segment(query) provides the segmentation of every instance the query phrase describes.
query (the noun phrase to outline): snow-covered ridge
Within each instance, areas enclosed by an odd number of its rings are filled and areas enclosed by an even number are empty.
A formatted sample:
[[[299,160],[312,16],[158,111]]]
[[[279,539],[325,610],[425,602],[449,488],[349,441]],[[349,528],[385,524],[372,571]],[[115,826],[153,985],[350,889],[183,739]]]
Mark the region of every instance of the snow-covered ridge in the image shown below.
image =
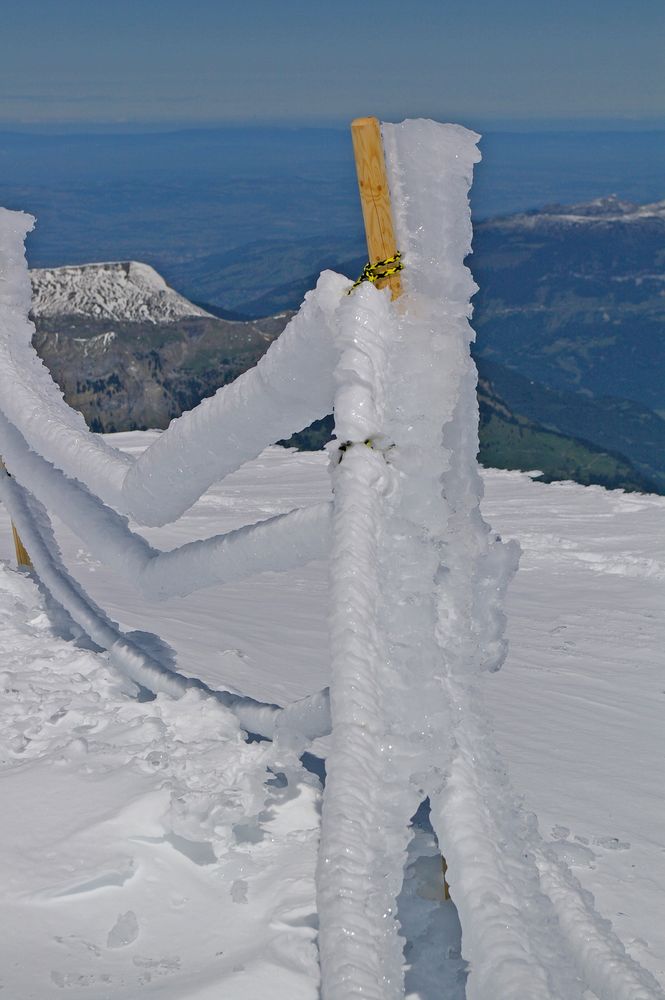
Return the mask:
[[[571,206],[553,205],[531,212],[527,212],[496,220],[492,220],[490,224],[494,224],[509,228],[518,227],[536,228],[556,224],[581,224],[594,225],[610,223],[633,223],[651,219],[665,221],[665,200],[642,205],[622,200],[615,195],[611,195],[588,202]]]
[[[97,263],[31,270],[33,297],[33,314],[38,317],[55,317],[63,315],[73,315],[117,321],[134,321],[154,323],[171,322],[190,317],[207,317],[211,315],[169,287],[159,273],[147,264],[134,261]]]

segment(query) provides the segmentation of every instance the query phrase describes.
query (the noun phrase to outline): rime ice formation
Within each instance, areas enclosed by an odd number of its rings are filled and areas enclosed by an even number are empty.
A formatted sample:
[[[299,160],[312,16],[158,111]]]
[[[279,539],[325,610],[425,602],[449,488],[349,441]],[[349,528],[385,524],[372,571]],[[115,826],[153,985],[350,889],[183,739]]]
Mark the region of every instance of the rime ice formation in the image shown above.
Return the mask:
[[[78,536],[88,549],[114,569],[145,595],[163,600],[171,596],[183,596],[216,584],[237,582],[264,571],[282,572],[316,559],[326,558],[329,550],[330,503],[324,503],[292,511],[234,531],[189,543],[167,551],[160,551],[130,529],[126,518],[104,504],[86,489],[29,449],[25,441],[0,412],[0,439],[3,457],[15,477],[30,493],[47,501],[49,509]]]
[[[327,764],[318,877],[319,936],[324,1000],[395,1000],[404,996],[403,962],[397,906],[411,833],[408,822],[426,795],[431,799],[431,821],[449,865],[449,880],[462,925],[462,955],[468,961],[467,1000],[581,1000],[588,983],[601,981],[589,962],[601,947],[618,965],[615,996],[660,996],[653,978],[629,960],[607,926],[596,923],[593,947],[576,949],[540,874],[540,837],[502,776],[478,688],[481,672],[500,668],[504,655],[502,596],[517,564],[517,547],[500,542],[480,516],[482,486],[477,467],[476,371],[470,356],[469,299],[475,287],[463,260],[470,249],[471,229],[467,196],[478,137],[460,127],[409,121],[382,127],[399,245],[405,259],[404,296],[391,306],[387,294],[361,288],[338,312],[340,358],[335,409],[337,439],[352,442],[331,465],[335,498],[331,563],[332,745]]]
[[[144,503],[145,519],[158,524],[175,517],[195,501],[209,484],[243,463],[254,446],[259,453],[266,443],[307,425],[311,407],[321,416],[331,407],[334,348],[326,320],[349,281],[331,273],[324,275],[285,337],[275,344],[257,367],[177,422],[155,442],[157,456],[144,454],[137,464],[89,431],[80,415],[65,404],[62,395],[31,346],[30,285],[22,243],[33,221],[29,215],[1,210],[0,215],[0,361],[0,451],[15,481],[2,474],[1,492],[27,545],[41,581],[70,620],[99,647],[106,649],[119,669],[138,684],[179,697],[197,683],[173,670],[122,632],[85,593],[64,567],[51,529],[48,510],[60,515],[91,549],[149,593],[163,597],[218,583],[236,581],[266,570],[278,571],[326,555],[329,518],[328,504],[285,515],[233,533],[188,544],[171,552],[159,552],[128,528],[127,520],[111,506],[123,508],[122,494],[129,471],[135,473],[128,487]],[[285,710],[228,694],[224,700],[251,731],[271,737],[278,723],[308,739],[325,731],[329,724],[327,694],[323,693]],[[227,447],[213,451],[213,439],[218,443],[221,418]],[[143,475],[135,472],[145,462]]]
[[[31,345],[33,327],[28,318],[31,299],[30,281],[24,258],[23,241],[35,222],[30,215],[0,209],[0,265],[4,280],[0,292],[0,396],[3,412],[36,451],[70,477],[80,481],[106,503],[146,524],[166,524],[187,510],[206,488],[260,453],[268,445],[291,434],[331,411],[333,392],[332,373],[336,358],[330,330],[331,319],[349,280],[326,271],[299,311],[257,366],[175,421],[136,462],[106,444],[99,436],[89,432],[81,415],[66,405],[60,391]]]
[[[346,450],[332,453],[333,490],[335,494],[330,599],[332,749],[328,757],[318,878],[319,939],[324,997],[396,998],[403,995],[402,962],[395,918],[395,900],[401,885],[401,853],[389,854],[390,827],[385,813],[386,765],[390,757],[386,667],[388,648],[382,626],[382,552],[385,547],[385,497],[395,486],[395,475],[381,448],[384,423],[386,362],[390,339],[395,333],[387,297],[363,285],[340,307],[338,344],[341,352],[337,368],[336,435]]]

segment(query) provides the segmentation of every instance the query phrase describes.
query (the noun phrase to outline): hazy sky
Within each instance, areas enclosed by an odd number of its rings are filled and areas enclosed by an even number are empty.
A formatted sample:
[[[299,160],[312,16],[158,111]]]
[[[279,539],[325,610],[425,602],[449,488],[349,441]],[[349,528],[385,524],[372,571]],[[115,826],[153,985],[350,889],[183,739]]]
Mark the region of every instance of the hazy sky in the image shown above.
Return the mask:
[[[420,115],[477,122],[511,119],[653,118],[665,123],[665,0],[331,0],[2,0],[0,15],[0,122],[166,122],[190,124],[233,121],[341,122],[367,112],[388,119]]]

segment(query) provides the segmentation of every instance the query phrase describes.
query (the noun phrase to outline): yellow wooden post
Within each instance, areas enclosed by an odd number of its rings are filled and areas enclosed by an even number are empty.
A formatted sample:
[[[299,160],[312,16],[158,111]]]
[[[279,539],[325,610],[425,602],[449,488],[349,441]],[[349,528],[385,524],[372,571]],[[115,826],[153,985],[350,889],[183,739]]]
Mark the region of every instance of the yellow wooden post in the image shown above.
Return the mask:
[[[447,870],[447,863],[445,859],[442,854],[441,858],[444,889],[444,900],[450,900],[450,892],[449,887],[446,876]]]
[[[394,257],[398,250],[394,230],[393,216],[379,120],[375,117],[356,118],[351,124],[352,139],[370,264]],[[378,288],[389,286],[393,300],[398,299],[403,290],[399,272],[375,282]],[[441,859],[445,901],[450,899],[449,885],[446,878],[447,864],[443,855]]]
[[[20,567],[24,567],[32,569],[32,563],[29,555],[21,540],[13,521],[11,525],[14,542],[17,564]],[[0,457],[0,474],[7,472],[2,459]]]
[[[17,563],[19,567],[24,567],[32,569],[32,563],[29,555],[21,539],[15,526],[12,521],[12,532],[14,541]]]
[[[370,264],[394,257],[398,250],[395,238],[392,211],[379,121],[376,117],[356,118],[351,125],[352,139]],[[397,273],[376,281],[377,288],[390,286],[393,300],[402,294],[401,274]]]

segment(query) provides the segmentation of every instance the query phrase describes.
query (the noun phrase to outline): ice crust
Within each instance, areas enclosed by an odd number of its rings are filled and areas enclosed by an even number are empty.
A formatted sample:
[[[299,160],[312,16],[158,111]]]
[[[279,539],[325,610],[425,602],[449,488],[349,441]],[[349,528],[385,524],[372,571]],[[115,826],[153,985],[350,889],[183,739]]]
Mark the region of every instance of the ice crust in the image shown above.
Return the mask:
[[[143,454],[130,469],[123,484],[121,507],[141,523],[156,525],[170,522],[180,515],[212,484],[259,454],[268,445],[285,438],[330,412],[334,393],[333,372],[337,359],[331,331],[332,318],[339,302],[349,285],[348,280],[332,272],[323,272],[315,290],[308,293],[301,309],[255,367],[178,419]]]
[[[534,818],[524,813],[503,771],[480,696],[482,672],[497,670],[505,657],[503,595],[518,562],[518,547],[498,540],[480,516],[482,488],[477,466],[476,371],[468,350],[474,335],[469,323],[474,282],[463,262],[472,245],[468,194],[478,137],[465,129],[420,120],[382,127],[398,240],[405,262],[403,298],[391,305],[386,293],[361,287],[338,312],[340,356],[335,405],[336,435],[340,442],[353,442],[331,464],[335,501],[331,563],[332,747],[328,757],[318,877],[319,937],[323,1000],[403,998],[403,960],[396,911],[411,835],[408,822],[426,795],[431,799],[431,821],[448,863],[448,877],[462,926],[462,956],[468,962],[467,1000],[580,1000],[589,985],[608,998],[662,996],[652,977],[629,959],[608,925],[584,904],[567,875],[551,894],[540,863],[543,847]],[[601,974],[605,957],[616,976]]]
[[[100,608],[90,599],[66,569],[53,533],[48,513],[43,505],[4,472],[0,475],[0,497],[28,549],[40,583],[67,621],[79,627],[78,635],[86,635],[99,649],[108,651],[110,662],[127,678],[149,691],[179,698],[191,691],[218,702],[222,707],[232,709],[241,724],[246,730],[272,739],[280,725],[308,739],[326,731],[329,725],[327,699],[324,694],[297,702],[285,709],[260,703],[253,699],[221,691],[212,692],[196,679],[183,676],[145,649],[138,637],[126,633]]]
[[[332,749],[327,759],[327,773],[317,885],[320,928],[319,933],[323,996],[335,1000],[342,997],[397,998],[403,995],[402,962],[395,918],[395,899],[399,889],[394,877],[387,881],[384,859],[386,826],[382,799],[386,786],[384,760],[387,725],[383,668],[388,652],[380,624],[381,597],[380,562],[384,498],[393,487],[393,474],[380,449],[363,443],[369,438],[375,446],[383,425],[387,344],[394,331],[386,296],[363,286],[340,307],[338,340],[341,354],[336,373],[336,435],[346,450],[331,454],[335,505],[330,573],[330,597]]]
[[[215,584],[235,582],[265,571],[283,571],[328,554],[330,504],[277,516],[258,524],[160,553],[130,529],[124,513],[130,511],[143,523],[162,524],[179,516],[214,482],[259,453],[267,445],[328,413],[332,405],[335,348],[329,322],[349,280],[328,271],[287,329],[253,369],[176,422],[136,462],[88,430],[80,414],[70,408],[30,344],[34,330],[28,318],[31,291],[22,242],[35,221],[27,214],[0,210],[0,452],[15,481],[2,474],[0,490],[30,552],[41,582],[65,613],[127,676],[146,688],[179,697],[197,683],[160,662],[125,635],[85,593],[64,567],[50,524],[48,511],[62,518],[96,557],[101,558],[147,595],[163,599]],[[271,738],[280,726],[308,740],[330,729],[327,691],[284,709],[217,692],[214,696],[232,707],[247,729]]]
[[[409,820],[450,764],[450,718],[441,683],[447,665],[438,634],[437,580],[445,580],[456,548],[455,517],[463,523],[475,512],[472,546],[485,552],[493,543],[477,511],[479,490],[465,506],[447,493],[460,490],[450,474],[456,440],[441,445],[446,426],[453,420],[460,393],[475,391],[470,353],[469,299],[476,287],[463,263],[471,235],[467,196],[473,163],[478,159],[475,135],[460,128],[425,122],[383,127],[400,250],[405,257],[404,296],[391,307],[388,293],[362,287],[339,312],[341,354],[335,412],[337,438],[356,442],[333,469],[335,508],[331,564],[332,740],[323,812],[319,886],[320,945],[324,1000],[363,996],[386,1000],[404,996],[403,963],[395,913],[410,837]],[[474,425],[469,437],[461,468],[475,469]],[[476,668],[486,661],[494,637],[475,653]],[[490,665],[495,666],[501,654],[492,648]],[[377,443],[373,449],[361,444],[368,437]]]
[[[188,543],[169,551],[160,551],[130,529],[126,518],[105,505],[86,489],[29,449],[23,438],[0,412],[0,452],[16,480],[38,498],[81,539],[91,553],[113,568],[146,596],[158,599],[186,595],[215,584],[233,583],[265,571],[282,572],[316,559],[326,558],[329,550],[330,503],[324,503],[293,511],[231,532]]]

